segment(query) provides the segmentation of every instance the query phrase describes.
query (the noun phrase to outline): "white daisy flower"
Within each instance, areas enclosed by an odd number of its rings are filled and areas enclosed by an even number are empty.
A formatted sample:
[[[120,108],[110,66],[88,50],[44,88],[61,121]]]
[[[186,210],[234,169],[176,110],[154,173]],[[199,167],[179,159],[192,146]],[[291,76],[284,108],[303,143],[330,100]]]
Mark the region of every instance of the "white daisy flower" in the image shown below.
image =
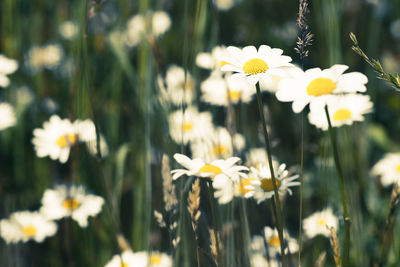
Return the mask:
[[[121,254],[114,255],[112,259],[104,267],[122,267],[120,266],[127,267],[172,267],[172,258],[168,255],[164,253],[157,252],[153,252],[149,253],[144,251],[139,252],[125,251]],[[122,257],[122,262],[120,261]]]
[[[234,6],[235,2],[235,0],[213,0],[214,5],[216,6],[218,10],[222,11],[226,11],[230,9]]]
[[[238,153],[243,149],[245,145],[245,140],[242,134],[235,134],[232,139],[231,136],[227,129],[222,127],[218,127],[214,129],[210,135],[204,138],[193,141],[190,145],[193,157],[197,158],[201,158],[207,161],[211,161],[217,159],[224,159],[233,156],[233,146]]]
[[[213,133],[212,117],[210,112],[198,112],[196,107],[189,107],[183,112],[179,110],[172,113],[169,117],[169,130],[171,138],[178,144],[187,144],[190,140],[190,142],[195,141],[202,138],[205,138]]]
[[[246,177],[246,174],[242,172],[249,170],[246,166],[234,165],[241,159],[237,157],[232,157],[225,160],[215,160],[209,163],[205,163],[202,159],[197,158],[193,159],[193,160],[186,156],[185,155],[176,153],[174,156],[175,160],[186,169],[180,169],[172,170],[173,177],[174,181],[183,175],[192,176],[196,176],[204,178],[212,178],[216,179],[220,175],[226,176],[235,181],[239,181],[239,177]]]
[[[158,37],[162,35],[170,29],[171,25],[171,21],[170,17],[167,12],[161,11],[157,11],[152,14],[152,32],[155,37]]]
[[[329,229],[328,231],[327,227],[333,227],[336,231],[338,228],[338,217],[334,215],[332,209],[329,207],[321,211],[313,213],[312,215],[308,217],[303,220],[303,227],[304,233],[308,238],[312,238],[319,234],[321,234],[327,237],[331,235]]]
[[[281,253],[279,234],[277,228],[272,229],[271,227],[266,226],[264,229],[264,233],[265,243],[267,244],[268,248],[268,252],[271,257],[275,257],[276,255],[280,255]],[[299,247],[296,239],[290,237],[287,231],[283,229],[283,237],[285,245],[285,249],[284,249],[286,254],[290,253],[291,254],[295,253],[298,251]]]
[[[62,47],[58,44],[49,44],[41,47],[37,46],[32,47],[29,51],[26,58],[28,67],[30,71],[35,72],[39,71],[44,68],[51,69],[49,70],[56,68],[61,62],[63,58],[63,51]]]
[[[145,257],[141,257],[129,250],[127,250],[123,252],[124,253],[114,255],[110,261],[104,266],[107,267],[137,267],[146,266],[147,262]]]
[[[188,104],[192,103],[195,95],[195,80],[188,71],[186,74],[186,80],[185,77],[185,70],[181,67],[175,65],[171,65],[168,69],[166,74],[165,83],[161,76],[158,76],[158,84],[160,88],[161,96],[161,100],[171,103],[175,105]]]
[[[8,87],[10,83],[9,77],[5,76],[13,73],[18,69],[18,63],[16,60],[8,58],[5,56],[1,54],[0,55],[0,87]]]
[[[87,227],[88,223],[88,216],[95,216],[100,213],[104,202],[104,198],[91,194],[87,194],[83,186],[79,185],[72,185],[68,186],[64,185],[59,185],[54,189],[48,189],[45,191],[41,201],[42,202],[42,206],[40,210],[46,217],[53,220],[57,220],[66,217],[70,217],[76,221],[82,227]]]
[[[59,32],[62,38],[63,38],[66,40],[72,40],[76,38],[79,32],[79,30],[78,23],[74,21],[64,21],[59,27]]]
[[[370,100],[370,97],[366,95],[356,94],[348,94],[339,96],[331,95],[326,97],[324,101],[315,100],[311,106],[310,104],[310,112],[308,116],[310,123],[323,130],[328,130],[328,122],[326,116],[325,109],[325,105],[327,105],[332,127],[339,127],[343,125],[350,125],[357,121],[363,121],[364,119],[363,115],[372,112],[373,104]]]
[[[247,103],[251,101],[256,92],[255,86],[243,80],[232,79],[230,74],[223,77],[220,73],[216,73],[203,82],[202,81],[201,88],[202,94],[201,98],[204,102],[220,106],[228,106],[230,100],[231,104],[236,104],[240,102]]]
[[[127,22],[127,28],[125,32],[124,33],[124,40],[125,44],[129,47],[133,47],[139,44],[142,39],[142,38],[146,31],[146,20],[144,16],[140,14],[131,17]]]
[[[15,111],[13,107],[13,106],[8,103],[4,102],[0,102],[0,131],[3,130],[4,130],[15,125],[16,123],[16,118]]]
[[[196,56],[196,65],[200,67],[205,69],[216,70],[220,70],[221,67],[229,63],[223,60],[225,58],[229,55],[227,51],[225,46],[217,46],[212,49],[211,53],[204,52],[200,53]]]
[[[260,164],[263,165],[268,165],[268,157],[265,148],[253,148],[247,153],[246,154],[246,166],[250,166],[256,168],[258,168]]]
[[[48,121],[43,123],[43,129],[34,129],[32,143],[34,144],[37,156],[40,157],[44,157],[49,156],[53,161],[58,159],[61,163],[65,163],[68,160],[70,152],[71,147],[78,142],[78,135],[79,133],[77,127],[68,119],[61,119],[56,115],[52,115]]]
[[[273,73],[270,75],[266,75],[261,77],[260,80],[260,87],[261,91],[265,91],[274,93],[277,92],[279,83],[282,79],[288,78],[292,78],[297,77],[303,73],[302,69],[296,66],[291,66],[293,67],[285,67],[281,68],[281,72]]]
[[[252,254],[250,255],[250,259],[251,267],[280,267],[281,265],[279,262],[274,259],[272,259],[268,260],[265,255],[260,253],[255,253],[257,254]]]
[[[400,185],[400,153],[388,153],[374,165],[371,171],[371,175],[379,177],[381,184],[385,187],[389,186],[396,183]]]
[[[259,168],[250,167],[251,171],[249,176],[255,180],[250,180],[250,185],[244,187],[249,190],[244,197],[248,198],[252,197],[257,200],[257,203],[261,203],[261,202],[274,196],[274,190],[272,182],[271,173],[269,165],[259,165]],[[276,186],[280,195],[284,195],[287,191],[291,196],[292,192],[289,187],[296,186],[300,185],[300,182],[294,180],[299,179],[299,175],[295,175],[289,176],[289,173],[286,169],[286,164],[280,164],[276,161],[273,161],[274,171],[276,182]]]
[[[4,219],[0,220],[0,235],[7,243],[11,243],[26,242],[30,240],[33,240],[37,242],[42,242],[47,237],[54,236],[57,230],[57,225],[52,221],[50,221],[38,212],[23,211],[19,211],[12,214],[9,219]]]
[[[226,204],[232,201],[233,197],[244,197],[250,190],[246,188],[251,185],[251,181],[256,179],[249,177],[240,177],[240,180],[233,180],[226,176],[218,176],[213,179],[213,186],[215,190],[214,195],[218,200],[218,204]]]
[[[87,119],[82,121],[77,119],[74,123],[76,128],[77,128],[79,140],[86,143],[87,148],[90,153],[95,156],[97,156],[97,141],[96,130],[95,125],[93,121],[89,119]],[[100,149],[102,158],[107,156],[109,151],[108,150],[108,146],[104,136],[101,133],[99,137],[100,145]]]
[[[255,85],[261,77],[271,75],[277,75],[282,72],[282,67],[289,67],[293,65],[289,63],[292,59],[288,56],[282,56],[283,50],[275,48],[272,48],[266,45],[261,45],[258,50],[253,46],[247,46],[242,49],[231,46],[226,49],[230,55],[223,60],[229,63],[220,68],[224,71],[234,71],[233,78],[245,78],[251,84]]]
[[[325,97],[333,94],[363,92],[367,91],[365,85],[368,81],[367,77],[363,74],[358,72],[354,72],[343,74],[348,68],[348,66],[336,64],[331,67],[332,68],[322,70],[319,68],[313,68],[308,70],[301,74],[296,75],[294,78],[285,78],[280,81],[276,95],[279,101],[288,102],[292,102],[292,108],[295,113],[300,113],[307,104],[319,98],[320,101],[324,101]]]

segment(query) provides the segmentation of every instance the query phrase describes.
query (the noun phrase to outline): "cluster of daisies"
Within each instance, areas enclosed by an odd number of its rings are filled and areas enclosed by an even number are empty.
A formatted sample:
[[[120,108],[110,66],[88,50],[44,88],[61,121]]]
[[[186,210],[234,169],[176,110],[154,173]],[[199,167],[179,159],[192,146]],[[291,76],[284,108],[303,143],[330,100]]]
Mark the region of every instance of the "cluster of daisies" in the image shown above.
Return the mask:
[[[37,211],[18,211],[11,214],[8,219],[4,219],[0,220],[0,234],[6,243],[11,243],[26,242],[32,240],[36,242],[42,242],[46,238],[55,235],[57,231],[57,225],[55,221],[66,217],[70,217],[78,223],[80,227],[88,227],[88,216],[95,216],[101,212],[104,201],[102,197],[87,193],[85,189],[82,185],[59,185],[52,189],[47,189],[44,193],[41,202],[41,208]]]
[[[34,129],[32,142],[36,151],[37,157],[44,157],[48,156],[53,160],[59,160],[60,163],[66,163],[69,157],[71,148],[79,143],[85,143],[89,152],[93,155],[100,155],[102,157],[108,156],[108,147],[103,135],[97,136],[95,125],[91,119],[82,120],[76,120],[72,122],[68,119],[62,119],[56,115],[52,115],[49,120],[43,123],[43,128]],[[100,148],[100,153],[98,152],[98,148]]]

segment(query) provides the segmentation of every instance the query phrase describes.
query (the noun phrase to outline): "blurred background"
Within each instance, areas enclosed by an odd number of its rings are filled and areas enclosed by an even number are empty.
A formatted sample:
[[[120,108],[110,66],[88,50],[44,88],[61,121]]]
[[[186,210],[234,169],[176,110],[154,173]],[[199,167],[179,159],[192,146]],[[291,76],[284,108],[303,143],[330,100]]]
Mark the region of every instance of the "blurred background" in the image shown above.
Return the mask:
[[[400,112],[400,97],[389,85],[377,79],[371,68],[351,49],[350,32],[354,32],[367,55],[380,60],[386,72],[395,73],[400,71],[400,0],[311,0],[308,21],[314,37],[308,58],[302,63],[294,50],[299,32],[296,23],[299,2],[274,0],[257,1],[121,0],[69,0],[49,1],[1,0],[0,5],[0,53],[18,61],[19,69],[9,76],[10,85],[0,89],[0,100],[14,106],[17,119],[16,125],[0,132],[0,218],[6,218],[17,210],[38,210],[43,192],[57,184],[70,182],[82,184],[92,193],[104,197],[106,202],[101,213],[90,220],[88,228],[81,228],[71,220],[60,220],[57,234],[41,243],[34,242],[11,244],[0,241],[0,266],[104,266],[119,249],[117,234],[123,235],[133,250],[156,250],[169,253],[172,249],[168,232],[159,227],[153,215],[153,210],[163,211],[161,160],[163,153],[171,158],[171,169],[178,167],[171,157],[176,152],[188,152],[188,147],[174,143],[169,134],[168,117],[171,109],[159,102],[160,91],[157,81],[158,74],[164,77],[169,66],[177,65],[187,69],[194,79],[197,106],[212,113],[215,125],[226,126],[226,109],[200,102],[200,84],[210,73],[194,64],[198,52],[210,52],[216,45],[257,46],[264,44],[282,49],[298,66],[328,68],[334,64],[347,64],[350,71],[360,71],[368,76],[367,92],[374,104],[374,112],[366,117],[365,122],[339,128],[337,133],[352,221],[352,241],[351,258],[352,266],[371,266],[379,261],[382,235],[390,205],[391,188],[384,188],[369,173],[372,167],[386,152],[399,152]],[[273,94],[263,94],[275,157],[298,171],[301,157],[301,125],[304,124],[304,176],[303,215],[307,216],[329,205],[341,215],[340,195],[328,135],[292,112],[290,103],[279,103]],[[92,155],[81,145],[74,148],[67,163],[37,157],[32,143],[33,129],[41,127],[53,113],[70,120],[91,118],[107,141],[109,154],[101,159]],[[246,137],[246,149],[237,156],[242,157],[251,148],[264,146],[255,97],[250,103],[234,106],[238,120],[236,129]],[[156,11],[164,11],[169,15],[171,26],[164,33],[138,41],[122,35],[129,27],[132,17],[138,14],[146,15]],[[188,225],[181,233],[181,243],[176,254],[176,266],[195,266],[195,249],[186,207],[181,207],[181,223]],[[272,223],[270,206],[246,200],[246,205],[249,235],[261,234],[263,227]],[[329,240],[321,236],[303,243],[302,258],[303,266],[313,266],[319,255],[326,251],[326,266],[334,266]],[[283,210],[284,224],[293,237],[297,239],[299,222],[299,189],[294,187],[294,194],[285,200]],[[395,238],[387,257],[387,266],[397,266],[400,261],[400,238]],[[179,204],[187,199],[187,180],[181,178],[176,183]],[[229,208],[222,205],[220,216],[222,223],[226,218]],[[400,226],[395,225],[393,237],[400,236]],[[202,246],[206,248],[209,241],[205,237]],[[240,241],[233,246],[240,252]],[[240,224],[240,217],[231,225]],[[205,256],[202,262],[206,267],[207,261]],[[293,267],[298,257],[293,256]],[[343,240],[342,230],[338,239]]]

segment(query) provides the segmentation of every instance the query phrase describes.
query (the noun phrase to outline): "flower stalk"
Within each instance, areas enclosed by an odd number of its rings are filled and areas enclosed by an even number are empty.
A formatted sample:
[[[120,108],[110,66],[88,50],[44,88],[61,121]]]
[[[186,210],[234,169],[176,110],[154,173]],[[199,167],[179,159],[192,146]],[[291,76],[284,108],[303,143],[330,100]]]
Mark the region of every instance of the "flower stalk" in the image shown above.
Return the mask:
[[[274,192],[274,200],[275,198],[274,204],[275,216],[277,220],[277,225],[279,236],[281,250],[282,260],[282,266],[285,267],[287,266],[287,262],[284,249],[283,231],[282,218],[281,208],[278,190],[276,183],[272,161],[272,156],[269,139],[263,109],[263,105],[261,95],[260,86],[258,82],[256,85],[257,95],[257,99],[260,116],[262,123],[263,130],[265,142],[265,145],[267,153],[268,162],[271,174],[272,183]]]
[[[349,261],[350,239],[350,225],[351,221],[348,212],[347,206],[347,202],[344,185],[343,174],[339,159],[337,146],[330,119],[327,106],[325,106],[325,111],[328,123],[328,129],[332,147],[333,150],[335,166],[337,171],[337,176],[339,181],[342,201],[343,211],[344,215],[345,237],[344,253],[343,262],[343,266],[349,266]]]

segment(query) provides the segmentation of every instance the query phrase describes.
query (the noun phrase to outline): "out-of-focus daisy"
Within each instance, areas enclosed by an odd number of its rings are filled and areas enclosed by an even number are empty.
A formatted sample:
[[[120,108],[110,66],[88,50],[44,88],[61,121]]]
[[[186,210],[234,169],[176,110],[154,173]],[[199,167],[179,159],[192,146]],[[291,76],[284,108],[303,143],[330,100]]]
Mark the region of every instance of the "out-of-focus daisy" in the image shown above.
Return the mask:
[[[18,69],[18,63],[16,60],[8,58],[5,56],[1,54],[0,55],[0,87],[8,87],[10,83],[9,77],[5,76],[13,73]]]
[[[41,242],[47,237],[53,236],[57,230],[57,225],[52,221],[50,221],[38,212],[23,211],[19,211],[12,214],[9,219],[4,219],[0,220],[0,234],[4,240],[8,243],[26,242],[30,240],[33,240],[37,242]]]
[[[39,71],[44,68],[50,69],[54,69],[56,67],[60,64],[63,57],[63,51],[61,46],[57,44],[49,44],[42,47],[36,46],[32,47],[29,51],[26,58],[26,63],[30,71],[35,72]]]
[[[122,254],[117,254],[113,256],[111,260],[107,263],[106,263],[105,267],[127,267],[146,266],[146,258],[140,257],[139,257],[129,250],[125,250]]]
[[[152,14],[152,32],[155,37],[158,37],[162,35],[170,29],[171,25],[171,21],[170,17],[167,12],[161,11],[157,11]]]
[[[88,150],[91,154],[96,156],[98,154],[97,151],[97,138],[95,125],[92,120],[88,119],[82,121],[78,120],[74,123],[76,128],[78,132],[79,140],[86,143]],[[101,133],[99,137],[101,156],[105,158],[108,154],[108,146],[106,141],[103,135]]]
[[[220,70],[220,68],[226,64],[228,63],[222,60],[229,55],[228,54],[228,53],[225,46],[217,46],[212,49],[211,53],[203,52],[199,53],[196,57],[196,62],[197,66],[198,66],[205,69],[216,70]]]
[[[235,0],[213,0],[214,5],[216,6],[218,10],[222,11],[226,11],[230,9],[234,6],[235,2]]]
[[[213,179],[213,186],[215,190],[214,195],[218,200],[218,204],[226,204],[232,201],[233,197],[244,197],[250,190],[246,188],[251,185],[251,181],[256,179],[249,177],[240,177],[240,180],[233,180],[226,176],[218,176]]]
[[[43,129],[34,129],[32,143],[34,144],[36,152],[38,157],[44,157],[49,156],[53,161],[58,159],[61,163],[65,163],[68,159],[70,152],[71,147],[77,143],[78,139],[78,131],[74,124],[68,119],[61,119],[56,115],[52,115],[48,121],[43,123]]]
[[[325,109],[325,105],[327,105],[332,127],[339,127],[343,125],[350,125],[357,121],[363,121],[364,119],[363,115],[372,112],[373,104],[370,100],[370,97],[366,95],[356,94],[349,94],[338,96],[332,95],[326,98],[325,102],[321,101],[315,101],[313,105],[310,106],[310,112],[308,116],[310,123],[323,130],[328,130],[328,122],[326,116]]]
[[[76,22],[72,21],[64,21],[59,27],[59,32],[62,37],[66,40],[72,40],[76,38],[78,34],[79,30],[78,25]]]
[[[379,177],[381,184],[386,187],[396,183],[400,184],[400,153],[388,153],[374,165],[371,171],[371,175]]]
[[[158,11],[153,13],[149,12],[145,14],[138,14],[131,17],[127,22],[127,27],[124,34],[125,44],[130,47],[134,47],[140,43],[146,35],[156,38],[162,35],[169,30],[171,25],[171,21],[169,16],[166,12],[162,11]]]
[[[282,265],[277,261],[274,259],[272,259],[268,260],[265,255],[264,255],[260,253],[255,253],[257,254],[251,254],[250,259],[251,267],[267,267],[265,266],[272,267],[278,267]]]
[[[331,67],[332,68],[322,70],[319,68],[313,68],[306,71],[302,74],[295,77],[282,79],[278,86],[278,90],[276,94],[277,99],[284,102],[293,102],[292,107],[294,112],[297,113],[301,112],[306,105],[318,98],[321,102],[328,96],[332,94],[363,92],[367,91],[365,85],[368,81],[367,77],[363,74],[358,72],[354,72],[343,74],[348,68],[348,66],[336,64]]]
[[[266,91],[274,93],[278,90],[278,86],[280,81],[284,78],[287,78],[296,77],[302,74],[304,72],[300,68],[296,66],[291,66],[293,67],[289,67],[281,68],[281,72],[277,72],[276,74],[272,73],[271,75],[265,75],[260,78],[260,87],[261,91]]]
[[[207,138],[200,139],[191,143],[191,149],[193,157],[197,158],[201,158],[207,161],[218,159],[224,159],[233,156],[234,147],[236,151],[240,151],[244,148],[245,144],[245,140],[242,134],[235,134],[232,139],[230,134],[226,128],[218,127],[213,130],[212,134],[206,137]]]
[[[66,217],[70,217],[76,221],[82,227],[86,227],[88,224],[88,216],[95,216],[100,213],[104,202],[104,198],[91,194],[87,194],[83,186],[81,185],[72,185],[68,186],[64,185],[59,185],[52,189],[48,189],[45,191],[41,201],[42,202],[42,206],[40,210],[46,217],[53,220],[57,220]]]
[[[168,69],[166,74],[165,83],[161,76],[158,77],[158,84],[160,88],[161,94],[161,100],[164,101],[169,102],[175,105],[189,104],[193,101],[195,93],[195,81],[189,72],[186,72],[186,80],[185,77],[185,70],[181,67],[175,65],[171,65]]]
[[[205,102],[215,105],[224,106],[228,106],[230,100],[231,104],[236,104],[240,102],[247,103],[251,101],[253,96],[257,92],[255,86],[249,83],[242,79],[238,80],[236,79],[232,79],[230,75],[225,75],[225,78],[220,75],[216,74],[211,76],[201,84],[201,88],[202,94],[201,99]]]
[[[186,144],[190,141],[195,141],[198,139],[205,138],[212,134],[213,130],[212,117],[210,112],[198,112],[196,107],[189,107],[183,112],[179,110],[172,113],[169,117],[169,125],[170,135],[173,140],[178,144],[182,143]]]
[[[281,253],[280,242],[278,230],[275,228],[273,229],[267,226],[264,229],[264,233],[265,243],[267,244],[268,248],[268,252],[271,257],[275,257],[276,255]],[[298,245],[296,239],[290,237],[287,231],[283,229],[283,237],[285,245],[285,253],[289,253],[292,254],[298,251]]]
[[[225,160],[215,160],[209,163],[205,163],[202,159],[197,158],[193,160],[186,156],[185,155],[176,153],[174,157],[177,162],[186,169],[176,169],[171,171],[174,180],[177,179],[183,175],[192,176],[196,176],[204,178],[212,178],[216,179],[218,175],[226,176],[235,181],[238,181],[240,176],[246,177],[246,174],[242,172],[248,170],[248,168],[244,166],[237,165],[235,164],[241,159],[237,157],[232,157]]]
[[[220,68],[224,71],[234,71],[233,78],[245,78],[251,84],[256,84],[262,76],[282,73],[282,67],[289,67],[293,65],[289,63],[292,59],[288,56],[282,56],[283,50],[275,48],[272,48],[266,45],[261,45],[258,50],[253,46],[247,46],[242,49],[231,46],[226,49],[230,55],[223,60],[229,63]]]
[[[246,166],[257,168],[258,168],[260,164],[263,165],[268,165],[268,159],[267,154],[265,148],[253,148],[247,153],[246,154]]]
[[[251,171],[248,177],[255,178],[252,180],[250,180],[250,185],[244,187],[249,190],[244,197],[252,197],[257,200],[257,203],[259,203],[274,196],[274,190],[269,165],[259,165],[259,168],[251,167]],[[286,164],[280,164],[276,161],[273,161],[274,171],[276,182],[276,186],[280,195],[284,195],[287,191],[291,196],[292,192],[289,187],[301,185],[299,181],[294,181],[300,177],[296,175],[289,176],[289,173],[286,169]]]
[[[316,212],[311,215],[303,220],[303,229],[305,234],[308,238],[312,238],[319,234],[321,234],[327,237],[331,235],[327,227],[333,227],[336,231],[338,228],[338,219],[333,213],[332,209],[329,207],[319,212]]]
[[[0,131],[6,129],[15,125],[16,123],[16,118],[14,109],[12,105],[8,103],[4,102],[0,102]]]

